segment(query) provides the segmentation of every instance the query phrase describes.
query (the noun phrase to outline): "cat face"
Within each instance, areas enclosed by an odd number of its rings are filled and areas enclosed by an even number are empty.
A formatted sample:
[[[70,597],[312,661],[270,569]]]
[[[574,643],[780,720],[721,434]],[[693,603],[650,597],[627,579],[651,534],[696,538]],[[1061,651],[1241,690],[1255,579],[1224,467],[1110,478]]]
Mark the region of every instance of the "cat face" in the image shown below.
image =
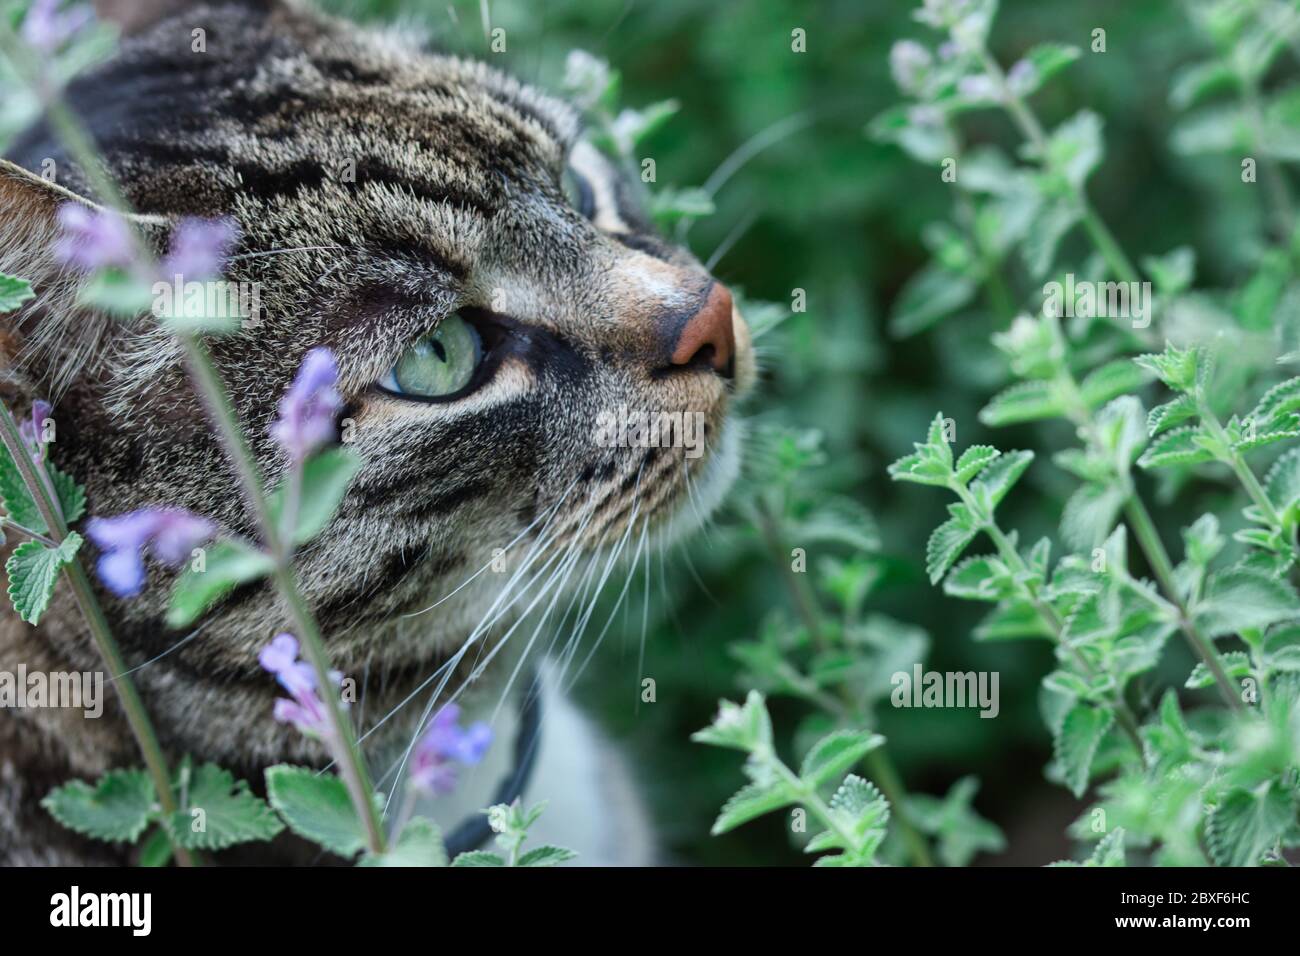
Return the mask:
[[[259,290],[258,320],[210,347],[268,480],[277,480],[285,465],[267,433],[278,400],[308,349],[325,344],[337,354],[346,407],[340,433],[365,462],[332,525],[299,554],[297,573],[342,666],[398,667],[439,657],[531,580],[555,584],[600,569],[592,557],[627,553],[695,524],[714,507],[736,471],[739,438],[729,407],[754,379],[753,349],[730,296],[689,253],[657,236],[635,205],[635,191],[610,161],[579,139],[579,120],[570,108],[478,63],[420,53],[394,40],[316,17],[290,4],[199,6],[130,38],[117,59],[71,85],[67,100],[84,117],[157,248],[179,215],[228,216],[241,231],[226,277]],[[46,271],[35,284],[48,292],[14,323],[9,362],[31,397],[58,386],[56,460],[88,483],[92,512],[109,515],[147,504],[172,503],[212,516],[234,531],[251,533],[249,518],[189,387],[176,345],[146,321],[124,325],[78,314],[58,292],[68,280]],[[253,653],[281,623],[274,595],[264,582],[234,592],[208,616],[202,637],[178,653],[195,665],[254,675]],[[63,198],[54,187],[12,169],[0,173],[0,217],[22,218],[27,249]],[[129,642],[153,651],[175,643],[160,625],[165,586],[128,605],[112,604]],[[29,170],[53,158],[61,185],[84,195],[86,183],[44,128],[36,128],[10,151]],[[37,267],[16,245],[0,238],[0,268]],[[205,29],[206,53],[191,49],[195,26]]]

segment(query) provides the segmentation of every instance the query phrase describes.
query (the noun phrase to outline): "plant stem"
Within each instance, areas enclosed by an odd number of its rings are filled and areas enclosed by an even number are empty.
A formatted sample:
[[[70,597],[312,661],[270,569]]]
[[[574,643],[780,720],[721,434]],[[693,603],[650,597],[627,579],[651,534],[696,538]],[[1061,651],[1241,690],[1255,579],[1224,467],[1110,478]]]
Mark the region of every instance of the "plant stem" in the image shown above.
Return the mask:
[[[196,336],[180,335],[192,380],[215,426],[227,456],[238,474],[245,496],[252,508],[264,544],[275,559],[274,579],[293,621],[299,638],[315,673],[338,752],[334,754],[355,809],[365,828],[370,852],[380,855],[386,850],[386,841],[368,769],[360,754],[354,730],[345,716],[336,694],[331,691],[330,662],[319,628],[298,586],[292,567],[292,542],[283,537],[272,516],[261,475],[207,349]]]
[[[1013,121],[1031,145],[1040,163],[1046,167],[1048,140],[1041,123],[1023,98],[1013,90],[1000,66],[985,46],[981,45],[977,52],[987,73],[998,88],[1001,99]],[[1112,273],[1124,282],[1140,282],[1140,276],[1113,235],[1091,205],[1083,188],[1071,182],[1068,186],[1072,198],[1081,214],[1083,226]]]
[[[788,551],[785,546],[776,517],[764,501],[757,508],[760,530],[774,558],[783,571],[783,577],[790,591],[799,614],[814,643],[822,650],[827,648],[820,624],[820,612],[817,598],[804,575],[795,573],[788,560]],[[867,758],[869,772],[894,809],[894,817],[915,865],[928,867],[934,864],[924,837],[916,828],[905,806],[906,792],[899,775],[885,750],[875,750]],[[825,708],[844,717],[851,716],[851,706]]]
[[[1210,671],[1222,696],[1231,709],[1240,711],[1242,704],[1213,644],[1200,633],[1175,582],[1172,562],[1150,515],[1128,471],[1117,465],[1117,475],[1129,525],[1166,598],[1177,609],[1179,627],[1192,650]],[[1056,381],[1065,395],[1069,417],[1081,431],[1086,442],[1098,453],[1106,451],[1095,417],[1086,403],[1072,373],[1062,360],[1057,369]]]
[[[151,779],[162,811],[169,815],[178,811],[172,792],[168,767],[156,734],[90,582],[77,554],[62,570],[90,632],[96,648],[109,671],[130,729],[136,741]],[[6,405],[0,402],[0,437],[14,462],[56,546],[66,539],[69,532],[60,510],[49,496],[46,483],[39,476],[14,418]],[[172,841],[174,853],[179,865],[190,866],[195,862],[189,851]]]
[[[1021,583],[1022,594],[1031,603],[1050,632],[1056,645],[1066,651],[1085,675],[1096,676],[1096,670],[1081,652],[1065,639],[1063,623],[1053,607],[1041,597],[1036,586],[1027,581],[1030,569],[1012,543],[990,515],[981,527],[994,543],[1000,556]],[[1117,691],[1114,702],[1118,722],[1135,747],[1140,762],[1145,767],[1145,754],[1138,728],[1138,723],[1121,694]],[[967,488],[954,483],[951,488],[975,515],[980,514],[978,504]]]

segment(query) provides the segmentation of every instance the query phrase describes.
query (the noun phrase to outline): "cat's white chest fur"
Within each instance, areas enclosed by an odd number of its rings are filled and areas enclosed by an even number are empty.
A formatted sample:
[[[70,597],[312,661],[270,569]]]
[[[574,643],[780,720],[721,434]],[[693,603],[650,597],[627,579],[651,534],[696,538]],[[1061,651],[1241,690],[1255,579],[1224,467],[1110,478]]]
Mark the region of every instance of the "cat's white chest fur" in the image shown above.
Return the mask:
[[[587,717],[565,696],[550,664],[540,667],[542,694],[541,742],[523,799],[525,805],[546,801],[546,811],[532,828],[525,849],[548,843],[574,850],[578,855],[575,865],[602,866],[650,865],[656,862],[650,821],[627,763]],[[496,800],[498,787],[515,766],[515,744],[519,723],[518,713],[507,705],[492,721],[494,741],[481,765],[462,768],[457,791],[421,806],[418,811],[433,818],[446,834]],[[464,722],[492,719],[492,713],[476,713],[472,706],[465,707]],[[490,840],[481,848],[494,851]]]

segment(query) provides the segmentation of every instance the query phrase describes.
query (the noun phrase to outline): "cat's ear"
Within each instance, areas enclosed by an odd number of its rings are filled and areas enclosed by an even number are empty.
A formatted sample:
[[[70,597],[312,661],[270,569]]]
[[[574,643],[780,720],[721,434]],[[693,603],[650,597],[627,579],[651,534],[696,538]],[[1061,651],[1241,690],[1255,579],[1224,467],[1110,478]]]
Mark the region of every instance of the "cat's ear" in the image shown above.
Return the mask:
[[[195,0],[94,0],[93,4],[96,14],[100,20],[117,24],[125,36],[145,29],[167,16],[197,5]]]
[[[64,269],[53,254],[60,235],[60,207],[70,203],[94,210],[102,209],[91,201],[14,163],[0,159],[0,272],[37,280]],[[167,220],[157,216],[127,215],[127,219],[144,239],[145,245],[155,252],[165,243],[168,226]]]
[[[94,0],[93,5],[100,20],[117,24],[124,35],[141,32],[166,17],[183,12],[189,9],[205,5],[203,0]],[[245,0],[245,5],[251,7],[261,6],[269,8],[277,4],[279,0]]]

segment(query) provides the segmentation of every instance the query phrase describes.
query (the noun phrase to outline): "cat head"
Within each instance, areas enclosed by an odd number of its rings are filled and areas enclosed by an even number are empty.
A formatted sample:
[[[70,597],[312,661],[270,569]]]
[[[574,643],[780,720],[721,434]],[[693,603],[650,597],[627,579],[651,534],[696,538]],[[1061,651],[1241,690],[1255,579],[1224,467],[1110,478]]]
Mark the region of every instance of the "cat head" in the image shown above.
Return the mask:
[[[318,16],[294,2],[198,4],[134,29],[114,59],[72,82],[66,101],[86,121],[150,245],[160,253],[180,216],[228,217],[240,230],[225,278],[256,290],[259,309],[240,331],[208,343],[269,482],[282,475],[286,462],[267,432],[279,398],[309,349],[324,345],[336,353],[345,405],[340,433],[364,461],[333,523],[297,557],[304,589],[343,665],[377,657],[389,665],[439,656],[531,577],[581,573],[575,559],[643,545],[696,523],[716,505],[737,470],[739,431],[729,412],[755,376],[748,332],[728,293],[690,253],[658,236],[638,207],[636,183],[583,139],[575,110],[481,63],[419,51],[400,39]],[[253,533],[236,482],[187,383],[180,349],[149,317],[124,323],[79,309],[72,297],[77,278],[50,256],[60,204],[96,201],[87,179],[43,124],[19,138],[0,174],[0,270],[32,278],[38,298],[6,322],[1,340],[9,400],[55,398],[55,460],[87,484],[92,513],[108,516],[149,504],[175,504],[213,517],[234,532]],[[247,673],[258,648],[283,621],[269,585],[237,589],[208,615],[202,636],[180,652],[197,665]],[[176,640],[160,626],[167,587],[154,586],[134,603],[107,600],[129,643],[163,649]],[[32,172],[54,169],[53,183]]]

